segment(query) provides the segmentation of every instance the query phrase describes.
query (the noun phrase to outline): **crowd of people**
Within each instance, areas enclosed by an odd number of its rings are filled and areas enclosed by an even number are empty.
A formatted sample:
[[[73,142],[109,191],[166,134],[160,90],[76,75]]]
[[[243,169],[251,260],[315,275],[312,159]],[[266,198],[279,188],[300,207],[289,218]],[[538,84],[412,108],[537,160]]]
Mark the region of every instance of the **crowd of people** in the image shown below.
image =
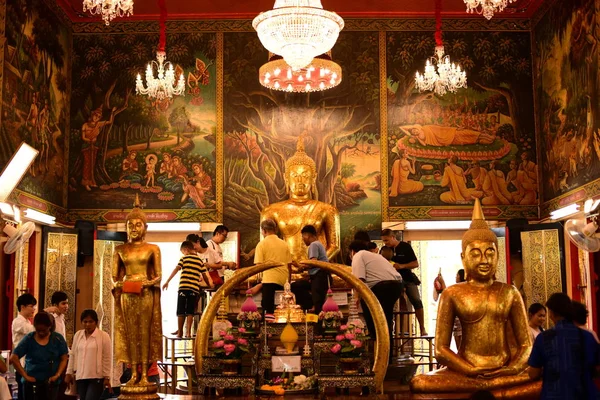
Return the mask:
[[[36,314],[37,299],[27,292],[17,299],[18,314],[12,324],[13,351],[9,361],[15,367],[19,400],[57,399],[60,393],[77,394],[81,400],[98,400],[111,394],[113,389],[113,358],[111,337],[99,328],[99,317],[94,310],[84,310],[80,316],[82,329],[75,333],[70,350],[67,346],[65,320],[69,307],[68,295],[59,291],[51,295],[51,305]],[[600,365],[599,341],[597,335],[586,327],[588,312],[583,304],[573,301],[564,293],[551,295],[545,305],[536,302],[528,308],[529,334],[534,345],[529,358],[529,377],[542,380],[542,399],[572,398],[577,393],[581,399],[597,398],[593,378]],[[388,336],[392,337],[394,306],[404,292],[414,308],[421,335],[427,335],[418,286],[422,283],[412,270],[420,265],[410,244],[400,240],[392,230],[384,229],[380,236],[384,246],[379,248],[365,231],[358,231],[349,246],[352,273],[369,287],[381,305],[388,324]],[[223,282],[223,269],[237,267],[236,263],[224,261],[221,245],[227,238],[229,229],[219,224],[209,242],[194,233],[187,236],[180,246],[182,257],[164,283],[162,289],[167,289],[172,279],[180,272],[177,307],[178,328],[174,335],[191,337],[193,319],[206,288],[213,288]],[[265,321],[274,321],[275,295],[290,278],[290,270],[293,265],[308,272],[307,284],[295,286],[302,308],[313,313],[320,313],[332,278],[328,271],[293,260],[287,243],[277,236],[277,224],[272,219],[264,219],[260,226],[263,238],[255,249],[255,263],[277,262],[282,265],[263,272],[261,281],[252,288],[252,293],[262,292],[262,305]],[[300,230],[307,249],[307,259],[329,262],[324,246],[317,238],[315,226],[307,225]],[[359,299],[370,338],[376,340],[376,331],[370,309]],[[462,335],[459,321],[455,320],[453,334],[460,352]],[[148,373],[149,379],[158,382],[158,370],[155,362]],[[6,382],[0,381],[0,400],[8,399]],[[481,390],[470,398],[487,399],[494,398],[492,394]],[[456,284],[465,282],[465,271],[457,272]],[[554,323],[553,329],[544,330],[547,316]],[[0,361],[0,373],[6,372],[6,364]],[[125,379],[129,371],[125,370],[121,380]]]

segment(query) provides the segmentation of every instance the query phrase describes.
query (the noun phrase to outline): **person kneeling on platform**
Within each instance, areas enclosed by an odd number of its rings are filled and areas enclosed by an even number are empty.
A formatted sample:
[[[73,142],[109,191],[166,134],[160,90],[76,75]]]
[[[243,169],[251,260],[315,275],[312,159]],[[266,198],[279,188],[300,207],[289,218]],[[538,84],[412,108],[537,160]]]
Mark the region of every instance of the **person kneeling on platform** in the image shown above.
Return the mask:
[[[186,333],[186,337],[191,337],[191,329],[194,315],[201,292],[201,282],[210,282],[207,270],[199,256],[196,255],[193,243],[189,241],[184,241],[181,246],[181,251],[184,255],[179,262],[163,286],[163,290],[166,290],[171,279],[176,275],[178,271],[182,271],[179,284],[177,308],[178,324],[178,329],[175,333],[178,337],[182,337],[184,324],[187,319]]]

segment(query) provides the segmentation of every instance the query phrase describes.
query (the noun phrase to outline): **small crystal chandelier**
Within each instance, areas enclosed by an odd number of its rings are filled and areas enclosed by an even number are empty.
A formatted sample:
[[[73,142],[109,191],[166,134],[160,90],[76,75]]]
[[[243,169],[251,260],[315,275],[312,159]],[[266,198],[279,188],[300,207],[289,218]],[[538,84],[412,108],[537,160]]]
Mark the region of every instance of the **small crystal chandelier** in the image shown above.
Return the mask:
[[[166,44],[166,9],[165,0],[159,0],[159,7],[161,11],[160,20],[160,39],[157,54],[157,61],[151,61],[148,65],[146,71],[146,80],[147,88],[145,88],[142,80],[140,74],[137,75],[136,82],[136,94],[148,95],[151,98],[155,98],[159,101],[176,96],[185,94],[185,80],[182,72],[176,86],[175,83],[175,74],[173,66],[171,62],[165,62],[166,58],[165,46]],[[157,72],[157,78],[154,77],[154,73],[153,66],[156,66]]]
[[[435,37],[436,41],[435,56],[426,61],[425,70],[423,74],[416,72],[415,80],[416,86],[419,91],[434,91],[437,95],[441,96],[445,94],[449,91],[454,92],[458,89],[467,86],[466,76],[466,72],[461,70],[460,66],[450,62],[450,57],[444,54],[444,48],[442,40],[441,19],[441,0],[436,0],[436,28]]]
[[[495,12],[502,12],[506,8],[508,4],[515,2],[517,0],[464,0],[467,7],[467,13],[473,13],[482,14],[488,21],[492,18]]]
[[[312,59],[331,50],[344,26],[344,20],[335,13],[324,10],[320,0],[275,0],[274,9],[260,14],[253,20],[253,28],[257,31],[260,41],[269,52],[282,56],[286,63],[296,70],[307,67]]]
[[[119,17],[129,16],[133,15],[133,7],[134,3],[133,0],[83,0],[83,11],[85,12],[89,10],[92,15],[100,14],[107,27],[114,18]]]
[[[290,66],[279,56],[271,53],[269,61],[260,68],[259,73],[259,81],[265,87],[270,89],[291,92],[313,92],[326,90],[338,86],[342,79],[342,70],[340,66],[331,59],[330,52],[319,56],[314,58],[309,65],[304,68],[298,69],[294,69]]]

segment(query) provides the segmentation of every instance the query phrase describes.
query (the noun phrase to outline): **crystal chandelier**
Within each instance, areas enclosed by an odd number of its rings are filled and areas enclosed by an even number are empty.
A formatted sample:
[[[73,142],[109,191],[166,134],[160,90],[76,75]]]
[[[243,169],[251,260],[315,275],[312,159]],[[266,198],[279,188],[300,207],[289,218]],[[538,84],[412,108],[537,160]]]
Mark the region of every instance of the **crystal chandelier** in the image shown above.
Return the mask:
[[[147,87],[144,87],[140,74],[137,75],[136,82],[136,94],[148,95],[151,98],[155,98],[159,101],[176,96],[185,94],[185,80],[182,72],[176,85],[175,84],[175,72],[172,63],[165,62],[166,58],[165,46],[166,44],[166,9],[165,0],[159,0],[160,16],[160,37],[158,49],[156,55],[158,61],[151,61],[148,65],[146,71],[146,81]],[[155,79],[153,66],[156,66],[157,72],[157,76]]]
[[[342,79],[342,69],[338,64],[331,60],[330,52],[314,58],[309,65],[304,68],[298,69],[294,69],[290,66],[279,56],[272,54],[268,62],[261,67],[259,71],[259,81],[265,87],[270,89],[291,92],[313,92],[326,90],[338,86]]]
[[[305,68],[310,64],[312,59],[331,50],[335,43],[341,30],[344,26],[344,20],[335,13],[324,10],[320,0],[275,0],[274,9],[260,14],[253,20],[253,28],[257,31],[260,41],[269,52],[282,56],[286,63],[295,69]]]
[[[517,0],[464,0],[467,7],[467,13],[474,13],[483,14],[484,17],[489,20],[492,18],[495,12],[502,12],[506,8],[508,4],[515,2]]]
[[[460,66],[450,62],[450,57],[444,54],[444,48],[442,39],[441,18],[441,0],[435,0],[436,29],[435,36],[436,43],[435,52],[435,56],[427,60],[423,74],[416,72],[415,81],[416,86],[419,91],[433,91],[438,95],[442,96],[449,91],[454,92],[458,89],[467,86],[466,76],[466,72],[461,70]]]
[[[133,0],[83,0],[83,11],[85,12],[89,10],[92,15],[100,14],[107,27],[114,18],[119,17],[129,16],[133,15],[133,7],[134,3]]]
[[[461,70],[460,66],[450,62],[450,57],[444,54],[444,46],[436,46],[435,51],[435,57],[427,59],[424,74],[416,73],[416,85],[419,91],[432,91],[441,96],[445,94],[449,91],[454,92],[458,89],[467,86],[465,71]]]

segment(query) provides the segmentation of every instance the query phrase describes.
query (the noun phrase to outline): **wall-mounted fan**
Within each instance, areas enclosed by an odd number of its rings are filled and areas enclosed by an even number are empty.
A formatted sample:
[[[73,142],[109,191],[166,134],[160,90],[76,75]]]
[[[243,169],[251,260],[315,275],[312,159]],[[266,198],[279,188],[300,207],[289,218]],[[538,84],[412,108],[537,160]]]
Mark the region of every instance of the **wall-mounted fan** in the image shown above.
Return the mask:
[[[27,222],[22,224],[17,227],[15,227],[7,223],[2,231],[8,236],[8,240],[4,246],[4,252],[7,254],[12,254],[24,245],[29,239],[35,231],[35,224],[32,222]]]
[[[598,206],[600,201],[588,199],[585,203],[584,210],[584,214],[579,218],[568,219],[565,224],[565,228],[571,241],[580,249],[589,252],[596,252],[600,250],[600,233],[597,220],[598,218],[598,213],[591,214]],[[588,223],[588,218],[592,220]]]

